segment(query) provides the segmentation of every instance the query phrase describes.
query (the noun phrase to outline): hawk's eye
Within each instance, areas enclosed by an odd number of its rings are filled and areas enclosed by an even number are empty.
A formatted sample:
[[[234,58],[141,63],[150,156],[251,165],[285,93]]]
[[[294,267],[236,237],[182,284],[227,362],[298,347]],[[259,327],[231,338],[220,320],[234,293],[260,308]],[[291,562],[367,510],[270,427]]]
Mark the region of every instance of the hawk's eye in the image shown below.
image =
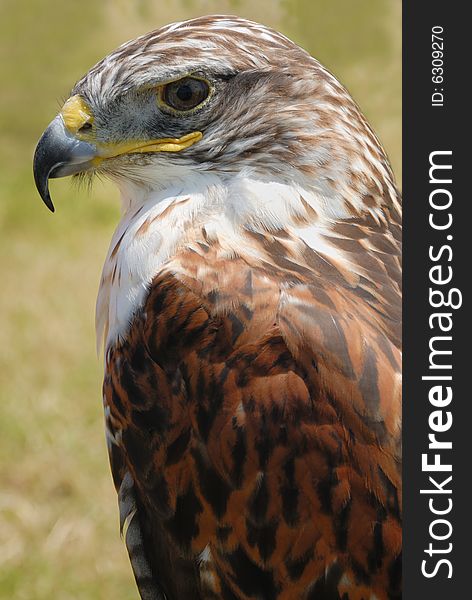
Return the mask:
[[[184,111],[192,109],[196,107],[204,101],[208,96],[210,91],[209,86],[204,80],[187,77],[180,80],[167,84],[164,88],[162,98],[163,102],[178,111]]]

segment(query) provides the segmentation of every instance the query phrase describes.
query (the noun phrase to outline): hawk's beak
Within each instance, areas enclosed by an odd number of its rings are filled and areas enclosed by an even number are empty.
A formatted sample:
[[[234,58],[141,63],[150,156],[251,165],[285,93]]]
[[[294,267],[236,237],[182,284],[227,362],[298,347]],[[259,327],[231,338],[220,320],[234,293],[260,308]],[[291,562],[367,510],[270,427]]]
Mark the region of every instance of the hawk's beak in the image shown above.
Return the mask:
[[[78,139],[66,129],[62,115],[60,113],[51,123],[45,131],[39,141],[35,152],[33,166],[34,177],[37,189],[47,207],[54,213],[54,206],[50,197],[48,182],[50,178],[62,177],[85,171],[94,165],[94,160],[97,156],[96,145]]]
[[[50,178],[57,178],[75,174],[100,165],[104,160],[126,154],[160,152],[178,152],[191,146],[202,138],[202,133],[198,131],[192,132],[179,138],[163,138],[147,140],[129,140],[106,143],[95,140],[94,124],[94,117],[88,104],[79,96],[75,95],[67,100],[58,116],[50,124],[40,139],[35,152],[33,169],[36,186],[45,204],[53,212],[54,207],[50,197],[48,182]]]

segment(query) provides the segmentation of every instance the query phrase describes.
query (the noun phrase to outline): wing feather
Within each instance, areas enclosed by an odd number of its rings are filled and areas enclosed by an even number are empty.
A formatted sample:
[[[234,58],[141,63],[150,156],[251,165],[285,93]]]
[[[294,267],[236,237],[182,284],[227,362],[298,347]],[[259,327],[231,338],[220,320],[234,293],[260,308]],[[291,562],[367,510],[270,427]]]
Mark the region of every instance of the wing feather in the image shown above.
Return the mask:
[[[343,277],[342,272],[329,264],[329,276],[314,281],[295,266],[289,274],[282,267],[250,264],[241,257],[223,261],[207,250],[180,255],[154,281],[142,311],[136,315],[126,342],[109,350],[105,394],[111,417],[120,428],[119,444],[127,467],[122,481],[132,482],[146,557],[158,590],[161,586],[168,598],[335,598],[353,600],[374,596],[380,600],[399,598],[398,568],[401,542],[400,515],[400,357],[391,316],[395,311],[374,310],[372,297],[366,298],[361,278]]]

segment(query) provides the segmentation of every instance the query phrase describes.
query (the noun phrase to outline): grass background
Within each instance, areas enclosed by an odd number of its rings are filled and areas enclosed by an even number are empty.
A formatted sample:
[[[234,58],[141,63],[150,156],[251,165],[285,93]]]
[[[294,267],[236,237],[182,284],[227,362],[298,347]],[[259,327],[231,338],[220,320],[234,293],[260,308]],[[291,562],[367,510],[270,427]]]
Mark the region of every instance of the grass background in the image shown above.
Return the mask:
[[[0,0],[0,503],[0,599],[42,600],[105,599],[123,600],[137,598],[125,550],[119,538],[116,499],[109,472],[102,425],[101,388],[102,365],[94,350],[94,303],[102,263],[118,214],[117,192],[108,184],[97,183],[91,193],[77,189],[67,180],[54,181],[51,186],[57,212],[53,217],[43,206],[34,188],[30,164],[37,139],[63,102],[76,79],[121,42],[166,23],[212,12],[240,14],[280,29],[326,64],[353,94],[384,143],[400,180],[401,54],[400,0],[219,0],[101,0]]]

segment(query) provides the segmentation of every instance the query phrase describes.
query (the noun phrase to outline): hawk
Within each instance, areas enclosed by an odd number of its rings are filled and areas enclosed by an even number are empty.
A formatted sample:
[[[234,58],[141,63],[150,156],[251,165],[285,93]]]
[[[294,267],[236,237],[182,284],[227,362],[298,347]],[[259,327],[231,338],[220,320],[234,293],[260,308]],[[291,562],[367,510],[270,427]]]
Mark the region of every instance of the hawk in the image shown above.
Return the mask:
[[[52,211],[48,178],[97,173],[115,180],[121,192],[122,214],[106,258],[97,301],[97,332],[105,347],[104,404],[108,450],[119,501],[120,522],[142,599],[193,600],[389,600],[400,598],[401,507],[400,266],[400,199],[389,163],[378,140],[347,91],[321,64],[283,35],[259,24],[231,16],[210,16],[172,24],[122,45],[91,69],[74,87],[70,97],[39,140],[34,159],[34,174],[39,193]]]

